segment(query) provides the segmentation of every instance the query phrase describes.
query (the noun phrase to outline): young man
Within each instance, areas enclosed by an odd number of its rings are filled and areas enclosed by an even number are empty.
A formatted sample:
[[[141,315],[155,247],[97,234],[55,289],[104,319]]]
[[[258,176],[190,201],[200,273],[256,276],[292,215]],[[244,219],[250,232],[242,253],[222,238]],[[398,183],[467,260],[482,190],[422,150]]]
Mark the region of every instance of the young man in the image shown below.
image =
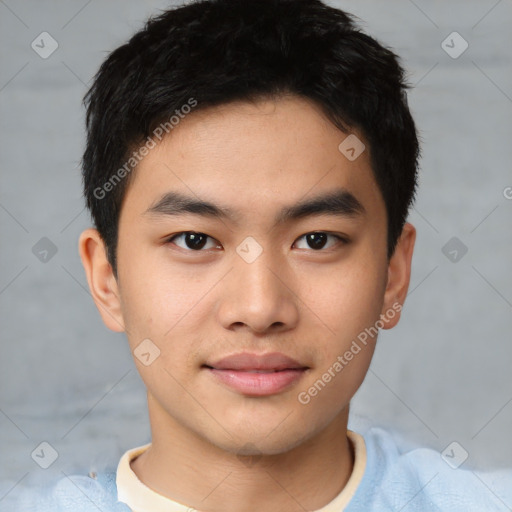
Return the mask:
[[[435,451],[423,449],[401,454],[387,433],[375,428],[363,436],[347,430],[350,401],[362,382],[369,367],[379,330],[396,326],[407,293],[416,229],[405,220],[415,192],[419,151],[416,129],[407,106],[403,71],[396,55],[357,28],[351,16],[314,0],[206,0],[162,13],[107,58],[86,98],[88,138],[83,161],[84,192],[96,226],[80,236],[80,252],[93,298],[108,329],[125,333],[147,391],[152,443],[125,453],[116,472],[62,481],[53,492],[52,510],[97,510],[241,512],[320,511],[504,510],[492,493],[475,492],[473,474],[450,468]]]

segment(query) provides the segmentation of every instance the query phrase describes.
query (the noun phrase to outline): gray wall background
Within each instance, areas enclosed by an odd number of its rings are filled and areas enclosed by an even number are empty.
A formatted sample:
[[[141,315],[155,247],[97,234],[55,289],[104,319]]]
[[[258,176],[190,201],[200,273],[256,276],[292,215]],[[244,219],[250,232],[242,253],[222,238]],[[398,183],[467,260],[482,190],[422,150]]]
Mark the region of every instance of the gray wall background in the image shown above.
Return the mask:
[[[330,2],[361,17],[363,28],[400,54],[414,85],[408,99],[423,140],[420,191],[410,219],[419,230],[410,292],[399,327],[381,336],[371,369],[353,404],[352,428],[362,428],[367,421],[394,429],[412,445],[424,444],[440,451],[455,440],[469,453],[466,467],[495,468],[511,465],[512,383],[511,307],[512,120],[512,1],[342,0]],[[123,451],[149,440],[144,391],[123,336],[109,332],[103,325],[88,292],[77,250],[78,234],[91,224],[82,200],[79,166],[84,140],[82,96],[106,53],[125,41],[151,13],[170,4],[164,1],[72,1],[0,0],[0,305],[1,309],[0,406],[0,436],[2,459],[0,490],[0,510],[8,510],[28,485],[85,469],[91,470],[115,464]],[[48,470],[41,469],[30,455],[43,440],[55,447],[59,457]],[[30,46],[45,30],[58,42],[58,49],[44,60]],[[455,30],[470,46],[457,59],[447,54],[440,44]],[[42,262],[34,253],[43,237],[50,239],[57,252]],[[462,48],[460,39],[447,39],[452,53]],[[45,51],[52,47],[46,38]]]

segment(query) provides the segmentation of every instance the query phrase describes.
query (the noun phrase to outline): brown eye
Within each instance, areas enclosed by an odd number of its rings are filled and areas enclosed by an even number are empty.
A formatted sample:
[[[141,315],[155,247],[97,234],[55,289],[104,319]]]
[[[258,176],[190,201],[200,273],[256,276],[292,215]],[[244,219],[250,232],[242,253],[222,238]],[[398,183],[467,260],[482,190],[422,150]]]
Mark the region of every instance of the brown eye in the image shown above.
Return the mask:
[[[335,246],[339,242],[345,243],[349,242],[347,240],[337,235],[332,234],[325,232],[312,232],[304,235],[297,240],[299,241],[304,239],[307,245],[308,246],[297,248],[304,249],[312,249],[316,251],[319,251],[325,248],[329,249],[330,248]],[[333,239],[335,241],[326,247],[329,242],[329,239]]]
[[[173,236],[173,237],[168,240],[169,243],[173,243],[179,247],[195,251],[199,251],[205,248],[208,249],[214,248],[220,246],[214,239],[203,233],[195,232],[184,232]],[[206,247],[210,238],[210,246]]]

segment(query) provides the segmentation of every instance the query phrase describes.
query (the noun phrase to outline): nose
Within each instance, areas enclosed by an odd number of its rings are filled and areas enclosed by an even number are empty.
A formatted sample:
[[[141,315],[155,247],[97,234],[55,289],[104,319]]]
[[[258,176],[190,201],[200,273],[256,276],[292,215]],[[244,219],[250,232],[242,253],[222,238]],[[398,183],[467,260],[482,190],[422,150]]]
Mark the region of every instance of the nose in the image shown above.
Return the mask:
[[[291,271],[285,268],[285,262],[274,259],[268,252],[264,251],[255,261],[248,263],[241,258],[235,257],[234,267],[227,277],[227,282],[217,310],[218,319],[224,328],[230,330],[245,330],[256,333],[275,333],[292,329],[297,325],[299,318],[298,299],[293,291],[293,280]]]

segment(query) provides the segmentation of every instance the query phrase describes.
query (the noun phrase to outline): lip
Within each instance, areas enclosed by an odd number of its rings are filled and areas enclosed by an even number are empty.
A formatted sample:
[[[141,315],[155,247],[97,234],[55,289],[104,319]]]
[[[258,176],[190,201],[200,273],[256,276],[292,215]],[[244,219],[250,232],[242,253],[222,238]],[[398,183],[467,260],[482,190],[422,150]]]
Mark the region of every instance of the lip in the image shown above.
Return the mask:
[[[267,353],[263,354],[257,354],[246,352],[242,352],[225,357],[211,363],[207,363],[208,366],[218,370],[237,370],[241,371],[260,370],[280,370],[305,368],[306,367],[290,357],[278,352]]]
[[[254,354],[245,352],[228,356],[214,362],[203,365],[217,380],[231,389],[245,395],[254,396],[266,396],[276,394],[287,389],[300,380],[308,368],[295,360],[281,353]]]

